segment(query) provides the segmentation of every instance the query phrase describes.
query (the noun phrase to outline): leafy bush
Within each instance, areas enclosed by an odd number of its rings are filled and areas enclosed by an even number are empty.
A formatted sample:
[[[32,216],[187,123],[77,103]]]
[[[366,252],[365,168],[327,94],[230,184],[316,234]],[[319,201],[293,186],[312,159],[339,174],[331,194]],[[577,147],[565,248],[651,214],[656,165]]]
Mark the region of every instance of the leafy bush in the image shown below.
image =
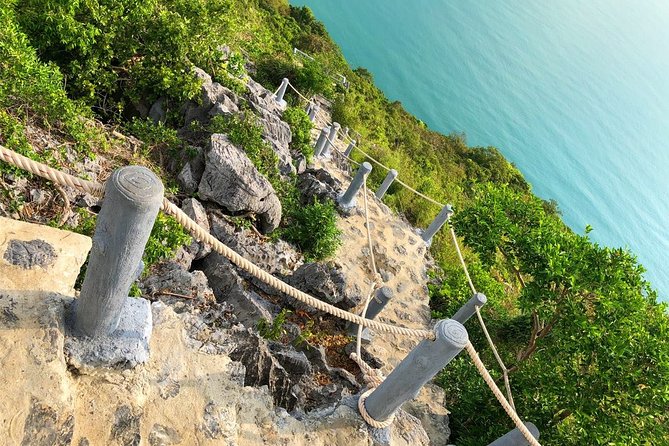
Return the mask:
[[[314,200],[314,203],[306,206],[295,206],[287,217],[288,223],[282,234],[285,239],[297,245],[309,261],[322,260],[334,254],[341,243],[341,232],[336,225],[338,215],[334,204],[330,201],[323,203]]]
[[[256,325],[258,332],[263,338],[274,341],[278,341],[285,333],[284,326],[288,315],[291,311],[283,308],[278,315],[274,319],[271,323],[262,317]]]
[[[313,127],[308,115],[302,108],[294,107],[290,107],[285,110],[282,117],[284,121],[290,125],[292,137],[291,143],[291,147],[304,155],[308,163],[311,162],[313,155],[313,148],[311,144],[311,130]]]
[[[159,213],[152,229],[149,239],[145,248],[143,260],[147,269],[156,262],[173,256],[177,249],[183,245],[190,244],[191,238],[180,224],[173,217]]]

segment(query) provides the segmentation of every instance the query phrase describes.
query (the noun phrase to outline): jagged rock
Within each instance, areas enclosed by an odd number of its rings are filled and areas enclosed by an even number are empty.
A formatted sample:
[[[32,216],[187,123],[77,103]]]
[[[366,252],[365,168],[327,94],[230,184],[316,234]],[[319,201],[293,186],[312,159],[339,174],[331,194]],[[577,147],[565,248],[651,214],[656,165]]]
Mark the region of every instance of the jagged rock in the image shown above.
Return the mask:
[[[261,318],[271,322],[276,314],[280,311],[280,308],[262,299],[257,293],[246,289],[245,283],[228,260],[218,253],[213,253],[203,260],[203,269],[209,280],[218,301],[227,303],[231,308],[237,321],[248,327],[255,327]]]
[[[196,77],[202,81],[201,90],[201,104],[190,103],[185,106],[184,122],[187,125],[194,120],[205,122],[212,116],[219,114],[233,114],[239,112],[238,103],[239,99],[236,94],[227,88],[216,82],[213,82],[211,76],[199,68],[195,67],[193,71]]]
[[[370,367],[377,369],[383,368],[385,364],[378,358],[372,354],[363,346],[361,346],[361,350],[362,360],[366,362]],[[344,351],[348,356],[356,350],[356,342],[351,342],[345,346]]]
[[[259,229],[265,233],[270,232],[278,227],[281,219],[281,204],[273,188],[267,179],[261,175],[244,153],[230,142],[225,135],[215,134],[211,136],[211,148],[206,154],[205,170],[199,185],[198,191],[202,199],[213,201],[231,212],[253,212],[259,216]]]
[[[153,120],[154,124],[158,124],[160,122],[164,122],[166,118],[166,113],[164,108],[165,98],[161,98],[154,102],[150,109],[148,113],[149,118]]]
[[[295,172],[295,168],[292,163],[292,158],[289,147],[292,137],[290,126],[275,115],[270,113],[266,113],[259,120],[264,138],[270,143],[279,160],[279,169],[281,173],[287,175]]]
[[[296,173],[299,175],[305,172],[307,168],[307,163],[306,158],[305,156],[300,154],[294,157],[294,161],[293,163],[296,169]]]
[[[427,383],[421,390],[418,397],[408,401],[402,406],[403,410],[418,419],[429,437],[431,445],[442,445],[447,444],[451,433],[449,425],[449,413],[446,406],[445,390],[432,383]]]
[[[210,229],[210,226],[206,210],[198,200],[194,198],[186,198],[181,205],[181,209],[200,226],[204,228],[208,233]],[[193,260],[198,260],[209,254],[212,250],[210,246],[193,239],[188,247],[185,248],[189,253],[193,255]]]
[[[215,301],[214,294],[203,271],[197,271],[190,272],[174,261],[167,261],[154,266],[149,274],[140,281],[140,288],[145,295],[158,299],[175,307],[176,312],[182,307],[184,311],[193,306],[210,304]]]
[[[229,223],[219,211],[214,210],[209,213],[211,224],[211,231],[213,235],[245,258],[251,261],[263,269],[274,275],[290,275],[303,262],[302,257],[293,246],[283,240],[269,241],[260,241],[257,235],[252,230],[242,230]],[[246,273],[241,273],[246,277]]]
[[[286,360],[288,354],[276,353],[292,349],[290,347],[268,341],[249,331],[238,331],[236,338],[236,348],[229,354],[232,359],[240,362],[246,367],[246,371],[244,384],[248,386],[258,386],[267,385],[276,405],[283,407],[291,412],[299,402],[293,388],[305,375],[307,371],[311,373],[311,366],[302,353],[303,360],[298,360],[293,354],[290,361]],[[279,356],[285,360],[287,366],[296,365],[289,372],[279,360]],[[272,343],[274,351],[270,350],[268,343]]]
[[[300,200],[302,204],[313,204],[314,198],[321,202],[328,200],[336,201],[337,196],[342,193],[341,183],[333,177],[324,169],[306,169],[303,173],[299,175],[298,186],[300,190],[301,194]]]
[[[286,279],[291,285],[324,301],[343,309],[351,309],[360,303],[362,297],[357,293],[351,291],[347,285],[344,274],[339,270],[333,266],[325,263],[306,263],[298,268],[292,276]]]
[[[196,192],[205,169],[204,153],[203,149],[197,147],[192,148],[197,151],[194,157],[185,164],[178,175],[177,178],[178,183],[187,194],[192,194]]]
[[[274,93],[266,89],[260,84],[249,78],[247,84],[247,88],[249,92],[248,97],[252,106],[261,116],[266,117],[270,115],[281,116],[282,112],[281,108],[274,98]]]

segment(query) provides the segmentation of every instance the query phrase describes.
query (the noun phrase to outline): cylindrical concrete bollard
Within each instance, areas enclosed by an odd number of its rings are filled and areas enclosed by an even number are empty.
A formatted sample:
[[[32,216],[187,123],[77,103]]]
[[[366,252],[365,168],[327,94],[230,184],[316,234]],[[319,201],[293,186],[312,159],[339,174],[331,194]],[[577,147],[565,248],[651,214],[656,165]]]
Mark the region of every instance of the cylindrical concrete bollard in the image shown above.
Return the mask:
[[[319,111],[319,107],[318,104],[312,104],[309,111],[308,112],[309,119],[313,122],[315,120],[317,112]]]
[[[93,337],[111,334],[117,328],[122,309],[132,284],[136,277],[143,252],[162,202],[164,188],[158,177],[146,168],[138,166],[130,166],[116,170],[106,184],[103,206],[98,216],[85,279],[76,305],[75,326],[78,331],[85,335]]]
[[[475,307],[482,307],[487,301],[487,297],[482,293],[477,292],[460,308],[452,318],[452,319],[457,321],[463,324],[475,314]]]
[[[393,296],[393,292],[391,288],[384,286],[377,290],[374,297],[370,302],[364,318],[370,319],[374,319],[382,310]],[[350,323],[348,329],[348,333],[352,335],[357,335],[358,329],[358,324]]]
[[[375,194],[378,199],[382,199],[385,194],[391,185],[398,175],[398,173],[395,169],[391,169],[388,173],[381,185]]]
[[[325,145],[323,151],[321,152],[323,157],[329,156],[334,147],[334,143],[336,142],[338,132],[340,129],[340,123],[334,122],[331,127],[330,132],[328,136],[328,140]]]
[[[284,101],[284,96],[286,92],[289,82],[288,78],[283,78],[280,86],[276,94],[275,99],[278,102],[281,107],[285,107],[287,105],[285,99]]]
[[[338,200],[340,206],[345,209],[349,209],[354,207],[356,202],[355,198],[358,192],[366,180],[367,175],[371,172],[372,166],[367,162],[363,162],[357,172],[354,178],[345,193]]]
[[[314,152],[314,156],[316,157],[320,156],[327,141],[327,137],[330,130],[330,128],[326,126],[327,127],[323,127],[315,145]]]
[[[404,402],[417,396],[421,388],[452,360],[465,346],[468,341],[468,335],[466,329],[457,321],[446,319],[438,322],[435,327],[436,340],[424,340],[415,347],[407,356],[390,374],[367,398],[364,404],[369,415],[376,420],[381,422],[388,419]]]
[[[427,243],[431,243],[431,239],[448,220],[452,216],[453,212],[451,205],[445,205],[439,213],[434,220],[423,233],[422,236],[423,240]]]
[[[528,446],[529,443],[522,434],[519,429],[516,428],[488,445],[489,446]],[[538,441],[540,433],[537,427],[533,423],[529,422],[524,422],[525,427],[527,428],[534,437]]]
[[[349,129],[350,128],[346,127],[344,129],[343,136],[344,141],[349,135]]]
[[[350,157],[351,154],[356,144],[355,140],[351,141],[345,150],[344,155],[348,157]]]

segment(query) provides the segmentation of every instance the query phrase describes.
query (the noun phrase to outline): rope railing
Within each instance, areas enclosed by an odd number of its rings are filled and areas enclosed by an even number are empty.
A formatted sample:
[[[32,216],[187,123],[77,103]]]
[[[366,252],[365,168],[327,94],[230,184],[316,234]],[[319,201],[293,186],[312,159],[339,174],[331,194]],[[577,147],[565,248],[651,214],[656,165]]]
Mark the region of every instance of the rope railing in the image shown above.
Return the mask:
[[[366,412],[364,405],[364,397],[370,394],[383,380],[381,372],[370,367],[361,359],[361,337],[363,327],[383,332],[409,336],[419,339],[435,339],[434,330],[425,330],[411,329],[374,321],[365,317],[369,304],[380,281],[373,252],[368,211],[366,177],[363,188],[368,245],[370,250],[370,262],[374,278],[360,316],[333,306],[297,289],[268,273],[227,246],[201,227],[178,207],[166,198],[163,199],[162,211],[172,216],[196,239],[211,246],[213,250],[222,255],[240,268],[267,284],[287,295],[313,308],[358,325],[356,352],[350,356],[359,366],[367,383],[370,387],[359,400],[359,408],[362,416],[371,426],[384,427],[392,423],[392,417],[382,422],[373,419]],[[477,317],[495,357],[503,373],[508,400],[504,397],[470,343],[465,347],[480,374],[518,429],[532,446],[541,446],[521,421],[515,410],[508,375],[508,371],[498,352],[482,317],[479,306],[475,306]],[[0,159],[24,170],[51,181],[58,186],[67,186],[100,196],[104,193],[104,185],[79,178],[23,156],[0,145]],[[450,231],[456,251],[471,290],[476,295],[476,290],[460,248],[455,232],[452,227]],[[443,204],[425,195],[398,179],[398,183],[417,195],[443,208]],[[333,152],[355,164],[360,164],[337,149],[335,142],[326,137],[332,148]],[[357,146],[355,148],[371,161],[388,171],[392,170]],[[300,93],[289,81],[288,86],[303,99],[309,102],[313,101]],[[343,134],[345,138],[354,141],[349,135]]]
[[[434,339],[434,331],[411,329],[397,326],[366,319],[322,301],[288,284],[273,276],[239,254],[217,239],[193,220],[178,207],[165,198],[163,201],[162,210],[173,217],[196,239],[211,246],[217,252],[225,257],[239,267],[265,283],[293,298],[315,309],[368,328],[390,333],[409,336],[421,339]],[[72,187],[99,196],[104,193],[104,185],[83,180],[23,156],[0,145],[0,159],[6,162],[36,175],[48,179],[58,184]]]

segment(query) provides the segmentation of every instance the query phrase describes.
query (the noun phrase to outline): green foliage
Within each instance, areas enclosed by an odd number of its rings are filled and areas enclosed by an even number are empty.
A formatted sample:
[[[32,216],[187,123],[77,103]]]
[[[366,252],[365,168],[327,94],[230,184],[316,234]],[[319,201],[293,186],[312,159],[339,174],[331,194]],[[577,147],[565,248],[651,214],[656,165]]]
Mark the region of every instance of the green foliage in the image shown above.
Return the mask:
[[[284,121],[290,125],[292,137],[291,144],[291,149],[298,151],[304,155],[308,163],[310,163],[313,156],[313,148],[311,144],[311,136],[310,134],[313,127],[312,123],[307,113],[302,108],[294,107],[290,107],[285,110],[282,117]]]
[[[267,141],[263,139],[262,129],[258,123],[256,117],[251,113],[245,113],[241,115],[235,115],[231,117],[220,115],[215,116],[211,121],[208,130],[213,133],[225,133],[232,143],[242,148],[259,172],[269,179],[273,186],[278,180],[278,157]]]
[[[285,333],[284,325],[287,317],[291,312],[290,310],[283,308],[271,323],[262,317],[258,322],[256,328],[258,332],[263,338],[274,341],[278,341]]]
[[[177,131],[166,126],[162,122],[155,123],[149,118],[143,120],[135,117],[125,126],[128,133],[136,137],[144,143],[143,150],[145,157],[154,152],[161,151],[167,151],[175,154],[182,145],[181,139],[177,136]]]
[[[297,245],[309,261],[316,261],[324,259],[334,254],[341,243],[340,238],[341,232],[336,225],[338,215],[334,204],[330,201],[323,203],[314,200],[314,203],[306,206],[295,206],[287,217],[288,222],[282,234],[285,239]]]
[[[143,260],[147,269],[152,265],[160,260],[173,256],[179,246],[190,244],[191,238],[184,229],[173,217],[159,213],[152,229],[149,239],[145,248]]]
[[[617,444],[638,445],[667,443],[669,436],[667,404],[669,400],[669,346],[664,340],[669,330],[666,306],[656,304],[655,295],[643,278],[643,270],[632,255],[621,249],[603,248],[566,228],[555,214],[546,212],[542,200],[504,187],[488,185],[476,188],[476,200],[454,217],[455,227],[486,265],[523,277],[523,285],[512,314],[492,312],[487,317],[496,340],[506,344],[507,365],[510,369],[517,409],[526,418],[542,426],[542,443],[566,445],[586,444],[601,445]],[[502,433],[504,414],[488,402],[479,380],[460,364],[443,371],[441,382],[448,391],[460,395],[451,406],[455,416],[464,418],[475,409],[477,416],[476,423],[465,423],[454,430],[459,444],[470,445],[493,439]]]

